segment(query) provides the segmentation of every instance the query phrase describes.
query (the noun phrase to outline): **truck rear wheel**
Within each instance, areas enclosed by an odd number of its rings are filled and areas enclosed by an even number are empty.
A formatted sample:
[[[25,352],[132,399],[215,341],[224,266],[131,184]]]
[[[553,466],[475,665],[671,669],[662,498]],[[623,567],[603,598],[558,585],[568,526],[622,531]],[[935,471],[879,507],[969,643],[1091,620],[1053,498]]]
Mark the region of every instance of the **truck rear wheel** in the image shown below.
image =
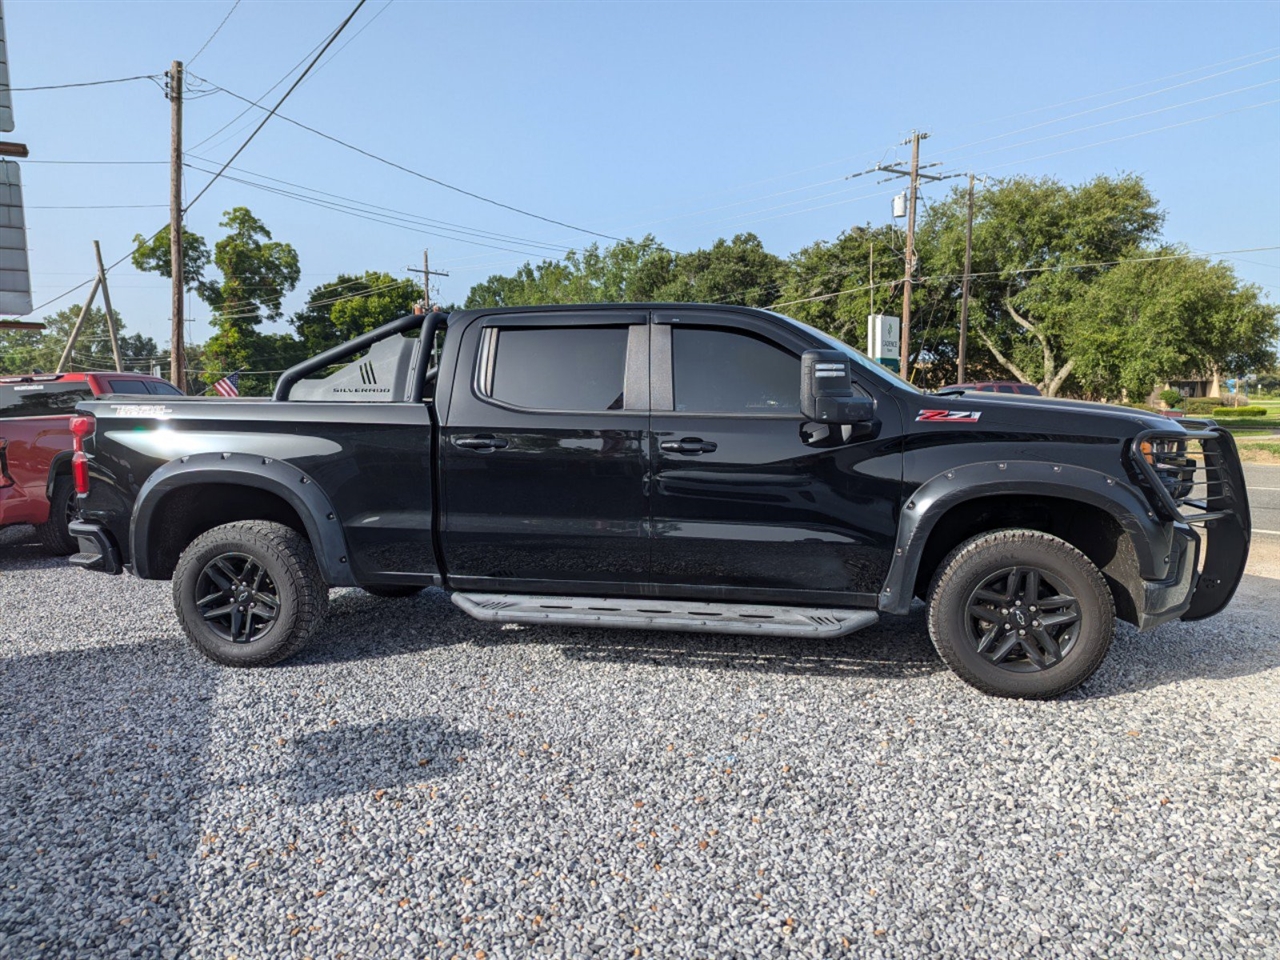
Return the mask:
[[[940,655],[960,678],[985,693],[1013,698],[1044,699],[1059,696],[1079,686],[1095,672],[1107,653],[1115,628],[1114,601],[1097,567],[1077,549],[1059,538],[1035,530],[1011,529],[980,535],[960,545],[941,563],[929,593],[928,621],[931,638]]]
[[[78,540],[70,535],[68,525],[74,517],[76,506],[76,491],[71,477],[63,475],[55,479],[50,500],[50,510],[49,519],[36,527],[39,538],[45,551],[52,556],[65,556],[76,553],[78,549]]]
[[[241,521],[218,526],[195,539],[181,555],[173,577],[174,603],[180,621],[193,646],[207,658],[227,666],[244,667],[265,666],[282,660],[302,650],[327,611],[328,592],[307,539],[285,525],[263,521]]]

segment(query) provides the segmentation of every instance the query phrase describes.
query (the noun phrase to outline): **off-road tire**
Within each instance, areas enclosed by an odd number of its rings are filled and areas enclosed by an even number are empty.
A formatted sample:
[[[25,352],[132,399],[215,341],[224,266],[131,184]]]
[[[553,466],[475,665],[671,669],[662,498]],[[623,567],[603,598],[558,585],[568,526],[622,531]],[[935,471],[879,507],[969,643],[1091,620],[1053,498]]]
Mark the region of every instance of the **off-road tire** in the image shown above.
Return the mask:
[[[76,504],[76,491],[71,476],[62,475],[55,479],[51,498],[49,520],[35,527],[43,548],[51,556],[66,556],[78,552],[78,540],[69,533],[68,524]]]
[[[940,656],[961,679],[985,693],[1001,697],[1035,699],[1051,699],[1075,689],[1095,672],[1107,654],[1115,629],[1114,599],[1097,567],[1075,547],[1052,535],[1030,529],[1008,529],[979,535],[958,546],[940,563],[928,594],[928,626],[931,639]],[[977,591],[992,578],[1011,568],[1037,570],[1064,587],[1075,601],[1079,628],[1059,660],[1043,668],[1027,661],[1000,666],[980,654],[971,627],[970,601]],[[1003,630],[1003,624],[992,624],[993,630]]]
[[[322,578],[311,547],[306,537],[281,524],[264,521],[238,521],[214,528],[194,540],[181,554],[173,576],[174,606],[188,640],[202,655],[220,664],[235,667],[254,667],[272,665],[301,651],[323,619],[328,609],[328,588]],[[235,643],[216,632],[199,612],[196,590],[202,574],[216,558],[231,555],[250,558],[268,573],[279,601],[276,616],[261,635],[246,642]]]
[[[426,587],[414,585],[372,585],[361,588],[367,593],[376,597],[397,599],[415,596],[423,591]]]

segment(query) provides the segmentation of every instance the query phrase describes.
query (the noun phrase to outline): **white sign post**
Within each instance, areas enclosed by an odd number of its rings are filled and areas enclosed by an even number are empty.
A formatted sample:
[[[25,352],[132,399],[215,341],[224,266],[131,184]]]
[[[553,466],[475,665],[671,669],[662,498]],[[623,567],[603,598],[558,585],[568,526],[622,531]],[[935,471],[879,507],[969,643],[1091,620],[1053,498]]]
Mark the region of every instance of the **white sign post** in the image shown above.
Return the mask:
[[[868,344],[867,353],[870,358],[896,372],[900,370],[900,339],[901,317],[873,314],[868,316]]]

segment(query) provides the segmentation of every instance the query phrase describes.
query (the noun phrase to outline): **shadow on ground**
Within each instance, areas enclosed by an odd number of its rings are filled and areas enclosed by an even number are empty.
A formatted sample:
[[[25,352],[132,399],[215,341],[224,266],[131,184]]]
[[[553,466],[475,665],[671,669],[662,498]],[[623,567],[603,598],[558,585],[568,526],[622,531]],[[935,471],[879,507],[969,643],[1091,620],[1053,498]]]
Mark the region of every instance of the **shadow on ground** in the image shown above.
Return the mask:
[[[347,662],[426,650],[451,643],[470,643],[480,647],[547,645],[558,647],[566,658],[585,661],[602,661],[674,668],[693,668],[835,677],[846,676],[896,678],[926,676],[945,669],[926,634],[922,605],[907,617],[891,617],[852,635],[834,639],[806,639],[544,626],[511,627],[475,621],[454,607],[442,590],[429,590],[409,600],[378,599],[356,591],[333,595],[330,618],[303,654],[289,662]]]

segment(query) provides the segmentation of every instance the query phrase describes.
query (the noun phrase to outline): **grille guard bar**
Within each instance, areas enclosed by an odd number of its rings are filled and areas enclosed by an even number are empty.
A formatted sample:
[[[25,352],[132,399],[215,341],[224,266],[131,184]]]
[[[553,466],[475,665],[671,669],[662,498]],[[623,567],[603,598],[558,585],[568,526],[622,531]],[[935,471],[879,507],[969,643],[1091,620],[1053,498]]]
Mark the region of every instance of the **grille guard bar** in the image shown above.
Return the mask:
[[[1234,439],[1226,428],[1206,424],[1205,428],[1179,431],[1155,429],[1143,432],[1134,438],[1130,451],[1131,459],[1148,487],[1155,506],[1171,520],[1203,526],[1206,543],[1202,555],[1203,559],[1190,606],[1181,619],[1187,621],[1205,619],[1221,611],[1231,600],[1242,578],[1247,562],[1251,537],[1251,518],[1243,471]],[[1205,495],[1203,501],[1174,497],[1140,449],[1145,441],[1200,441],[1204,453]],[[1188,505],[1197,512],[1183,512]]]

